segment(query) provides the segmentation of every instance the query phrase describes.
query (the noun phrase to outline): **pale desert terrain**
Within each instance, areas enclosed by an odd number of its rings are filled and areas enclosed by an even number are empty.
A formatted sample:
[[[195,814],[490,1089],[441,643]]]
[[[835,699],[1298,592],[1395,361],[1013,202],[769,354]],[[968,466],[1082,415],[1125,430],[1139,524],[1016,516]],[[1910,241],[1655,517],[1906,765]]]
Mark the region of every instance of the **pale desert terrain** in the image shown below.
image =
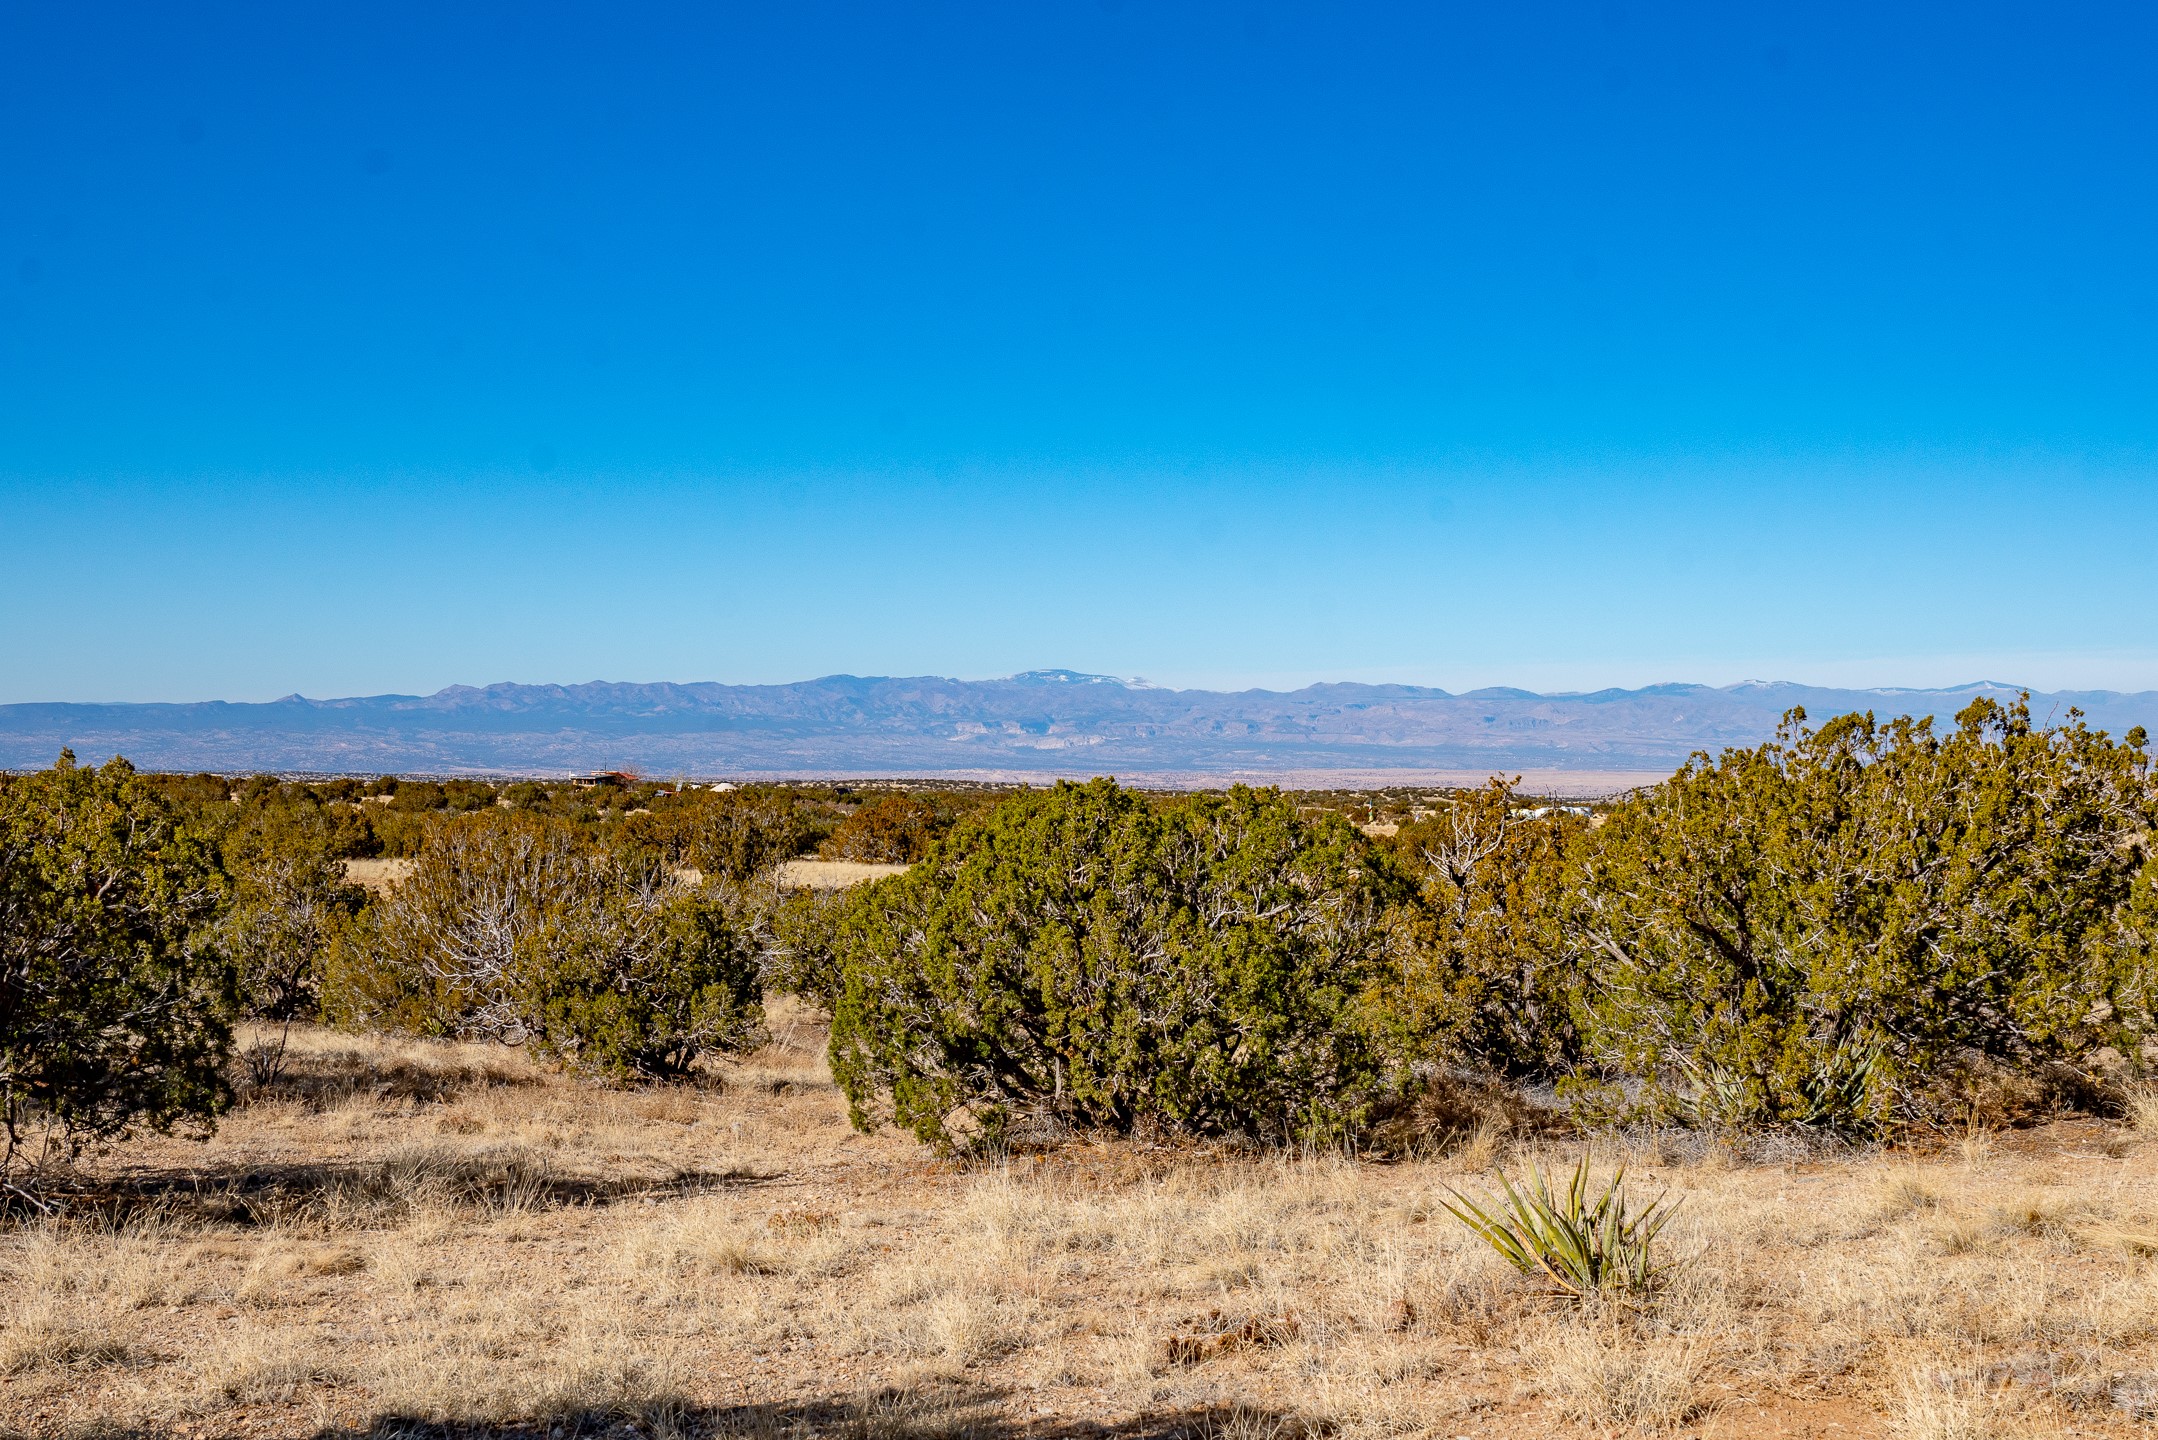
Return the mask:
[[[21,1435],[1278,1436],[1910,1436],[1927,1440],[2143,1434],[2158,1408],[2158,1147],[2135,1127],[2089,1120],[1958,1137],[1905,1153],[1735,1153],[1684,1134],[1599,1141],[1598,1164],[1628,1160],[1641,1193],[1683,1200],[1665,1241],[1676,1268],[1664,1294],[1645,1305],[1581,1308],[1507,1268],[1439,1208],[1450,1186],[1481,1189],[1492,1165],[1569,1164],[1582,1142],[1511,1140],[1488,1129],[1447,1154],[1400,1162],[1087,1142],[994,1163],[939,1162],[902,1134],[857,1135],[827,1074],[816,1016],[780,1006],[772,1045],[701,1087],[612,1090],[559,1078],[508,1049],[297,1032],[285,1077],[255,1093],[208,1142],[148,1140],[91,1160],[78,1178],[91,1196],[71,1218],[17,1221],[0,1234],[0,1433]]]

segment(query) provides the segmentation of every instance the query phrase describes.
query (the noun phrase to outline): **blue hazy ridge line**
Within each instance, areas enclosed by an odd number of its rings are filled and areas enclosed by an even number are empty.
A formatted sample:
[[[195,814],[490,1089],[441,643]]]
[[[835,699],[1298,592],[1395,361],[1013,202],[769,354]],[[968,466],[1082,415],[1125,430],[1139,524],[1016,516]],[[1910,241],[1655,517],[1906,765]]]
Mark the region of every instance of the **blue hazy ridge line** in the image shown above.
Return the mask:
[[[556,773],[609,764],[659,773],[809,775],[1410,773],[1510,769],[1611,772],[1666,771],[1692,752],[1760,742],[1795,705],[1817,720],[1852,710],[1950,717],[1978,694],[2013,699],[2019,688],[1989,681],[1939,689],[1831,689],[1772,681],[1718,687],[1678,684],[1553,695],[1504,688],[1457,693],[1414,686],[1328,683],[1288,692],[1178,690],[1065,671],[1038,671],[999,680],[834,676],[777,686],[698,683],[452,686],[434,694],[169,704],[30,703],[0,706],[0,768],[45,766],[66,745],[87,762],[118,752],[143,768],[315,772]],[[2034,718],[2063,720],[2072,707],[2113,734],[2158,722],[2158,692],[2033,692]]]

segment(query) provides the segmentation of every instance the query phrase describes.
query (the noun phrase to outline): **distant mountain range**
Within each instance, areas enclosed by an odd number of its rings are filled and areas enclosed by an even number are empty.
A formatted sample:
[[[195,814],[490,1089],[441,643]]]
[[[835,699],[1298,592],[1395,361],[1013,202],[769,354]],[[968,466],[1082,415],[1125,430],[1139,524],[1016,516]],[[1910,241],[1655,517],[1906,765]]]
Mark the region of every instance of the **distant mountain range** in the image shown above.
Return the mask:
[[[988,681],[837,676],[770,687],[698,683],[454,686],[431,695],[176,704],[20,704],[0,706],[0,769],[43,767],[66,745],[87,762],[120,752],[144,768],[237,772],[551,775],[604,767],[687,777],[884,776],[1023,778],[1104,773],[1194,783],[1250,776],[1303,784],[1463,779],[1500,771],[1525,772],[1561,788],[1613,788],[1670,770],[1692,751],[1755,743],[1771,734],[1784,711],[1801,705],[1815,721],[1851,710],[1950,717],[1977,694],[2012,699],[2019,687],[1987,682],[1936,690],[1845,690],[1758,681],[1718,688],[1684,683],[1566,695],[1491,688],[1459,694],[1408,685],[1321,684],[1290,692],[1178,690],[1053,669]],[[2138,724],[2158,731],[2158,691],[2032,694],[2034,715],[2060,718],[2072,706],[2117,735]]]

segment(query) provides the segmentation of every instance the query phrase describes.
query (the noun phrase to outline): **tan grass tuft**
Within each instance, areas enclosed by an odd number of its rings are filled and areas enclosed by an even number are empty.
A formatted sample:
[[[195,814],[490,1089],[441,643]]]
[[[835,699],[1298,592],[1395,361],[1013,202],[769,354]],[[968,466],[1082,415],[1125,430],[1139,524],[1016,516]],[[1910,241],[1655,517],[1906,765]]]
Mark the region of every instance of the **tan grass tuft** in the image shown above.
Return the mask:
[[[1944,1214],[1936,1217],[1925,1226],[1924,1233],[1929,1242],[1942,1254],[1952,1256],[1979,1253],[1986,1248],[1989,1235],[2004,1229],[2016,1228],[1997,1221],[1990,1225],[1984,1224],[1969,1216],[1960,1214]]]
[[[681,1279],[697,1276],[765,1276],[798,1273],[829,1273],[842,1266],[855,1244],[839,1230],[834,1217],[808,1212],[780,1212],[761,1223],[740,1214],[731,1201],[718,1198],[698,1199],[664,1221],[631,1234],[624,1253],[632,1270]]]
[[[323,1349],[310,1343],[304,1334],[250,1329],[224,1340],[207,1358],[202,1371],[205,1408],[215,1408],[218,1401],[247,1405],[289,1402],[312,1386],[336,1383],[344,1378],[342,1370]]]
[[[1509,1141],[1509,1130],[1489,1122],[1478,1126],[1460,1145],[1451,1157],[1457,1166],[1475,1173],[1489,1172],[1505,1159]]]
[[[1900,1382],[1891,1414],[1892,1433],[1901,1440],[2006,1440],[2011,1434],[2003,1404],[1980,1376],[1970,1370],[1947,1370],[1923,1365],[1906,1374]]]
[[[2137,1135],[2150,1139],[2158,1139],[2158,1085],[2143,1084],[2133,1087],[2127,1094],[2124,1107],[2125,1115],[2130,1125]]]
[[[1878,1218],[1888,1221],[1898,1220],[1919,1212],[1935,1209],[1941,1202],[1939,1186],[1932,1179],[1914,1168],[1897,1167],[1882,1175],[1875,1183],[1876,1211]]]
[[[1201,1440],[1314,1440],[1329,1433],[1332,1427],[1301,1415],[1279,1413],[1239,1404],[1204,1414],[1192,1431]]]
[[[367,1257],[358,1247],[345,1243],[287,1242],[272,1246],[255,1260],[238,1293],[243,1300],[268,1298],[290,1289],[295,1282],[313,1278],[352,1275],[366,1269]]]
[[[8,1315],[0,1326],[0,1375],[18,1375],[44,1370],[101,1368],[127,1364],[133,1356],[108,1319],[48,1299],[36,1300]]]
[[[1708,1407],[1702,1380],[1707,1355],[1699,1339],[1663,1336],[1640,1340],[1614,1326],[1591,1324],[1559,1330],[1538,1349],[1538,1384],[1567,1417],[1585,1425],[1663,1431],[1675,1429],[1702,1415]]]

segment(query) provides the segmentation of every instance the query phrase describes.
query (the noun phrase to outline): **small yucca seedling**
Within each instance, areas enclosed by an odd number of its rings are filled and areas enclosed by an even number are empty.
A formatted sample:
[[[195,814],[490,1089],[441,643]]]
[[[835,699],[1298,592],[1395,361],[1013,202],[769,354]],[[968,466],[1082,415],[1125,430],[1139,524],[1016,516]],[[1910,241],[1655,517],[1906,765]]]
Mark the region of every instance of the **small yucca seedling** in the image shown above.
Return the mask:
[[[1498,1177],[1504,1196],[1479,1202],[1452,1190],[1454,1201],[1442,1203],[1449,1212],[1524,1274],[1540,1271],[1567,1293],[1582,1299],[1609,1293],[1645,1294],[1655,1288],[1666,1268],[1654,1260],[1654,1240],[1678,1207],[1659,1200],[1630,1215],[1622,1165],[1593,1201],[1588,1194],[1589,1157],[1584,1156],[1564,1190],[1555,1193],[1539,1168],[1531,1164],[1528,1182],[1518,1188],[1502,1171]]]

